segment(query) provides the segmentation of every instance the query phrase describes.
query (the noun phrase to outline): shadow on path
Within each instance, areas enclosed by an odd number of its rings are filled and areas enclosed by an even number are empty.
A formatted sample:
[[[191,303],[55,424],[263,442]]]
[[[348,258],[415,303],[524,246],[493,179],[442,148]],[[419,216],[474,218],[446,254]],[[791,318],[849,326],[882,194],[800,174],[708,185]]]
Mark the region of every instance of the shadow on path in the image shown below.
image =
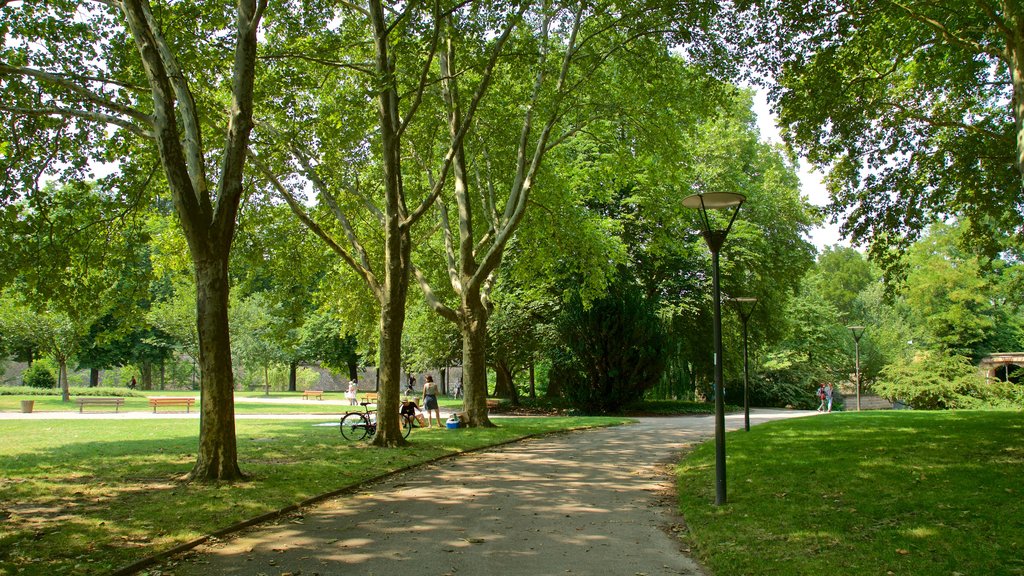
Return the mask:
[[[561,574],[702,574],[700,568],[681,551],[679,542],[664,529],[674,523],[673,479],[663,465],[673,461],[682,446],[707,439],[714,433],[711,416],[666,418],[644,418],[635,425],[547,436],[427,465],[369,485],[353,495],[322,503],[301,515],[250,530],[227,541],[201,547],[165,572],[180,575],[221,574],[257,575],[400,574],[404,576],[455,574],[548,575]],[[750,413],[752,422],[809,414],[804,412],[763,410]],[[729,428],[742,427],[742,414],[727,420]]]

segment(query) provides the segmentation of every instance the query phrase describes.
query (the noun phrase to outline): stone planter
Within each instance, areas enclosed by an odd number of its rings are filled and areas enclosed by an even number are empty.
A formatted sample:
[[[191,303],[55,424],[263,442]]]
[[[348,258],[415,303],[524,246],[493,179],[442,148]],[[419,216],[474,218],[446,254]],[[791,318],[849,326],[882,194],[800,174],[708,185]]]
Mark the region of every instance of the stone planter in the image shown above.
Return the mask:
[[[21,413],[32,413],[34,406],[34,400],[23,400],[20,402],[21,406]]]

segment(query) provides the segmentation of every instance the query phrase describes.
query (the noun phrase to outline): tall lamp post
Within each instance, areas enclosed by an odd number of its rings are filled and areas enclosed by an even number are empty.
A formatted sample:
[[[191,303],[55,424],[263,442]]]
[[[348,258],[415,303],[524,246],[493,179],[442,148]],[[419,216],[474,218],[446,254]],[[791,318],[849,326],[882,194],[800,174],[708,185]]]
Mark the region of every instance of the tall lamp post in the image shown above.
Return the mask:
[[[736,307],[741,319],[743,335],[744,386],[744,392],[743,396],[744,404],[744,423],[745,431],[749,432],[750,427],[749,418],[748,377],[748,322],[753,313],[758,301],[757,297],[738,297],[730,299]]]
[[[713,278],[713,328],[714,350],[715,432],[716,464],[716,505],[724,505],[726,501],[726,475],[725,442],[722,341],[721,336],[721,298],[719,280],[719,254],[740,207],[745,200],[745,196],[737,193],[719,192],[713,193],[694,194],[683,199],[683,207],[699,209],[701,218],[702,234],[712,254]],[[714,229],[707,213],[707,209],[734,209],[726,229]]]
[[[848,326],[848,328],[851,332],[855,341],[855,363],[856,385],[856,404],[858,413],[861,409],[860,400],[860,381],[861,383],[859,360],[859,341],[863,334],[864,330],[864,326]]]

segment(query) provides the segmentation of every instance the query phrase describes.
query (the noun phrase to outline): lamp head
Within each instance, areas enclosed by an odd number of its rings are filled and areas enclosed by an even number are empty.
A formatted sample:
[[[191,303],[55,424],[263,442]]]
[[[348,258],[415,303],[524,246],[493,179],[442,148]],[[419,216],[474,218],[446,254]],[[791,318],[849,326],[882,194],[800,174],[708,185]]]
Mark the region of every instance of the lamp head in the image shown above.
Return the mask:
[[[711,192],[690,195],[682,200],[682,206],[689,208],[699,209],[703,228],[703,235],[712,253],[716,255],[721,249],[727,235],[739,212],[739,208],[746,198],[743,194],[724,192]],[[723,229],[713,229],[707,213],[707,209],[728,209],[733,208],[732,215],[727,226]]]
[[[744,195],[736,193],[724,192],[712,192],[706,193],[694,194],[682,199],[683,207],[702,209],[723,209],[741,205],[747,199]]]

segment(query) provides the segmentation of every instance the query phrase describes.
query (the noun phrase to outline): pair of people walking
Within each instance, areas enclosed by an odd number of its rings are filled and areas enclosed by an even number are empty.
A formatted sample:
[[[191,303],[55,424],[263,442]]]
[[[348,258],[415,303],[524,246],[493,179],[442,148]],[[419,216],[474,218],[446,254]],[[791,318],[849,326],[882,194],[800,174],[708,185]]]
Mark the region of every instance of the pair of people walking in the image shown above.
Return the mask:
[[[831,412],[832,408],[833,396],[834,389],[831,383],[827,383],[818,387],[817,395],[820,401],[817,411],[820,412]]]

